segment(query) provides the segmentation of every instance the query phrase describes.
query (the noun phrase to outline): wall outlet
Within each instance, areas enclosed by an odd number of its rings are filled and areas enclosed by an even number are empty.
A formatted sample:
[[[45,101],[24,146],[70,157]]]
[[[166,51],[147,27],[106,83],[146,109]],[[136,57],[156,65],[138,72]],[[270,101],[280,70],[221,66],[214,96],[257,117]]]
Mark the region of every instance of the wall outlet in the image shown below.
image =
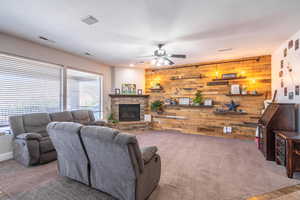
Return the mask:
[[[227,134],[231,134],[232,132],[232,127],[228,126],[230,127],[225,126],[223,129],[223,133]]]

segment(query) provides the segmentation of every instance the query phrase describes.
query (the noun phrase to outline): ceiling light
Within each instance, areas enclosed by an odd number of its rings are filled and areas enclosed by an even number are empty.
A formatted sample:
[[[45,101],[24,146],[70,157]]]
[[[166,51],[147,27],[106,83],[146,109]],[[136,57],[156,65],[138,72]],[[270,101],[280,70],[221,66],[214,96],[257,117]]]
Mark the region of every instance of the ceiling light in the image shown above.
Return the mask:
[[[55,43],[55,41],[51,40],[46,37],[42,36],[39,36],[39,39],[43,40],[48,42]]]
[[[94,17],[90,15],[91,16],[88,16],[82,19],[81,21],[89,25],[92,25],[98,22],[98,21],[99,20]]]
[[[164,63],[164,65],[169,65],[171,63],[167,60],[165,60]]]
[[[234,49],[230,48],[225,48],[223,49],[219,49],[216,51],[221,52],[232,51]]]
[[[135,64],[131,64],[128,66],[133,67],[135,66]]]
[[[151,65],[155,65],[157,61],[158,60],[155,59],[151,60]]]

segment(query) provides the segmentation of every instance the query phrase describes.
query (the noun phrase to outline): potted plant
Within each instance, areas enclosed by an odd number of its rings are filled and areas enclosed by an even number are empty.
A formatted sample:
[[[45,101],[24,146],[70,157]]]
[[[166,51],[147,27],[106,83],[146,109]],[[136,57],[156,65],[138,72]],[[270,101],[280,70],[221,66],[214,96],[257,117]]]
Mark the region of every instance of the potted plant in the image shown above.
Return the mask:
[[[200,106],[203,100],[202,94],[200,90],[198,90],[195,95],[195,98],[193,100],[193,104],[197,106]]]
[[[114,117],[113,113],[111,113],[108,118],[109,123],[115,124],[118,123],[118,120],[114,119]]]
[[[163,112],[163,102],[159,100],[157,100],[151,103],[151,110],[158,113],[159,114]]]

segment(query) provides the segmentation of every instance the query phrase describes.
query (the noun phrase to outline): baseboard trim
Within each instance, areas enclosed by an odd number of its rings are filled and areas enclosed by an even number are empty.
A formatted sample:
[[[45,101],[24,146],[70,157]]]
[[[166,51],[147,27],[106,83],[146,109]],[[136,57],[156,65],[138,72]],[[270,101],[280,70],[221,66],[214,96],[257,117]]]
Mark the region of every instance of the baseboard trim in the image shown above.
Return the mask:
[[[0,162],[3,161],[8,160],[13,158],[13,153],[12,152],[8,152],[6,153],[0,154]]]

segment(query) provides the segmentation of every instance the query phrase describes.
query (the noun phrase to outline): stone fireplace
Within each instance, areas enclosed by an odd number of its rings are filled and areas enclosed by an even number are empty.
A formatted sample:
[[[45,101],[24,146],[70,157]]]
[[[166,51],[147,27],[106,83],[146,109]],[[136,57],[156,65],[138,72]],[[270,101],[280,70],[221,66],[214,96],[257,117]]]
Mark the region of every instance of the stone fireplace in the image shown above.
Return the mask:
[[[111,111],[115,119],[120,121],[121,122],[131,122],[144,121],[144,116],[148,111],[148,95],[120,95],[112,94],[110,95],[111,99]]]

